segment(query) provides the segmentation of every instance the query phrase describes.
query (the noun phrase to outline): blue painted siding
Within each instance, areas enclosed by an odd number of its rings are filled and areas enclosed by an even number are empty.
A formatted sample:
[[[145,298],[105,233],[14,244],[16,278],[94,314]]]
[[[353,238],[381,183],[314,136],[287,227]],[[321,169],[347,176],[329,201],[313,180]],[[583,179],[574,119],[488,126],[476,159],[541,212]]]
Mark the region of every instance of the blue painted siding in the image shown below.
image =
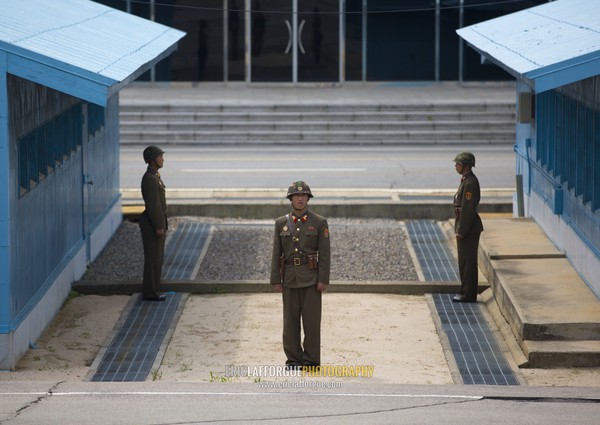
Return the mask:
[[[600,127],[600,109],[586,105],[556,90],[537,94],[536,109],[538,136],[535,154],[533,188],[556,213],[562,214],[563,219],[569,224],[589,247],[600,257]]]
[[[81,101],[43,86],[12,76],[8,76],[8,89],[10,130],[9,135],[9,200],[11,221],[10,234],[10,285],[11,303],[9,311],[12,330],[18,325],[18,319],[25,316],[53,282],[51,278],[64,267],[64,262],[76,247],[83,243],[82,144],[72,143],[73,139],[81,140]],[[19,155],[24,154],[18,140],[34,142],[28,135],[39,134],[39,129],[58,129],[54,139],[55,145],[61,148],[60,161],[56,161],[53,172],[38,180],[23,194],[19,178]],[[65,119],[65,113],[78,115],[79,119]],[[32,171],[39,176],[36,165]]]
[[[10,163],[8,153],[8,101],[6,68],[7,56],[4,52],[0,51],[0,333],[7,332],[10,319],[10,278],[9,253],[10,245],[9,232],[10,224],[9,201],[9,165]]]
[[[86,160],[84,173],[93,181],[94,185],[87,185],[86,204],[86,216],[88,231],[94,228],[105,215],[107,211],[120,197],[119,188],[119,142],[118,94],[108,99],[107,107],[102,109],[105,124],[98,129],[86,145]],[[90,103],[88,107],[88,117],[91,105],[94,108]],[[88,119],[88,126],[91,121]]]
[[[14,242],[10,248],[10,266],[9,283],[10,300],[9,316],[4,323],[10,323],[9,330],[14,329],[44,295],[73,253],[89,240],[88,236],[103,219],[119,198],[119,142],[118,94],[108,99],[106,108],[91,104],[17,77],[9,76],[9,97],[11,108],[10,157],[10,175],[8,187],[10,214],[13,218],[9,238]],[[44,147],[44,153],[39,155],[39,145]],[[51,158],[52,167],[48,166],[48,154]],[[93,184],[84,184],[84,177]],[[28,184],[24,188],[24,178]]]

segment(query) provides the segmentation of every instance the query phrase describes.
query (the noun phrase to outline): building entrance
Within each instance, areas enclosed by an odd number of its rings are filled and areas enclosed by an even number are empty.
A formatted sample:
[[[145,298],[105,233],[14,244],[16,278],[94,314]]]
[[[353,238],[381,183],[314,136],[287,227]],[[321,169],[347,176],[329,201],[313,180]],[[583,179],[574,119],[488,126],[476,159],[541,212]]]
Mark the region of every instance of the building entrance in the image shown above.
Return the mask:
[[[523,0],[515,3],[500,0],[413,0],[184,0],[94,0],[186,32],[186,36],[178,42],[178,49],[139,79],[153,81],[283,83],[344,83],[348,81],[381,81],[388,82],[409,81],[478,81],[511,80],[512,76],[496,65],[482,64],[480,55],[474,49],[466,49],[456,33],[457,29],[543,3],[549,0]]]
[[[250,58],[249,73],[250,81],[259,82],[336,82],[340,80],[340,45],[339,0],[252,0],[251,5],[252,11],[249,26]]]

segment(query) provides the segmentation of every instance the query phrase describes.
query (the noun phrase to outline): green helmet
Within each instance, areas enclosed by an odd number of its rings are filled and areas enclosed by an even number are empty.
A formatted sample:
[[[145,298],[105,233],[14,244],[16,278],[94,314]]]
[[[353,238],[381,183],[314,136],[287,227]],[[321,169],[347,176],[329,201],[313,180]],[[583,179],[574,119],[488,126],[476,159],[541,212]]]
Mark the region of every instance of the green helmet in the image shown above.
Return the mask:
[[[293,195],[298,194],[307,194],[311,199],[313,196],[309,186],[304,182],[302,181],[296,181],[291,184],[288,188],[287,193],[287,198],[290,199]]]
[[[458,154],[457,154],[454,160],[455,163],[458,163],[462,165],[469,165],[473,167],[475,166],[475,157],[472,153],[468,152],[462,152]]]
[[[159,155],[164,154],[164,151],[158,147],[153,145],[146,147],[143,152],[143,156],[145,163],[148,163]]]

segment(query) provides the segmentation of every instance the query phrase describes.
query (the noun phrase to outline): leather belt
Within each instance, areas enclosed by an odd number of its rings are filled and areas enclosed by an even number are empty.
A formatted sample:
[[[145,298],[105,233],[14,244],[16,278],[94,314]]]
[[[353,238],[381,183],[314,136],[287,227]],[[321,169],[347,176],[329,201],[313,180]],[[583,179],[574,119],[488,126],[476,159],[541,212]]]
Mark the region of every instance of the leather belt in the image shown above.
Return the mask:
[[[303,264],[307,264],[308,263],[308,259],[305,255],[301,257],[289,258],[285,260],[285,264],[287,265],[291,265],[292,264],[296,266],[299,266]]]

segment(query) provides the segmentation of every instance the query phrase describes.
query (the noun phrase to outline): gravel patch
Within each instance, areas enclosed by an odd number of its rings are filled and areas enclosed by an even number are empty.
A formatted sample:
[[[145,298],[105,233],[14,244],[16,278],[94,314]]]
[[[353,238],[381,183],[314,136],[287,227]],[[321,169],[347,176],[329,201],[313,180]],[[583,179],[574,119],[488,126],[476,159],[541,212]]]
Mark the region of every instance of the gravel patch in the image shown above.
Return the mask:
[[[330,218],[329,222],[332,250],[331,281],[383,281],[396,280],[417,281],[418,277],[407,244],[407,234],[402,222],[382,219],[342,219]],[[200,266],[196,280],[269,280],[270,266],[274,220],[252,220],[224,219],[205,217],[176,217],[169,220],[170,231],[185,221],[196,221],[213,224],[212,239]],[[109,280],[142,280],[143,252],[140,232],[137,223],[125,221],[100,255],[89,268],[83,279],[92,281]]]

